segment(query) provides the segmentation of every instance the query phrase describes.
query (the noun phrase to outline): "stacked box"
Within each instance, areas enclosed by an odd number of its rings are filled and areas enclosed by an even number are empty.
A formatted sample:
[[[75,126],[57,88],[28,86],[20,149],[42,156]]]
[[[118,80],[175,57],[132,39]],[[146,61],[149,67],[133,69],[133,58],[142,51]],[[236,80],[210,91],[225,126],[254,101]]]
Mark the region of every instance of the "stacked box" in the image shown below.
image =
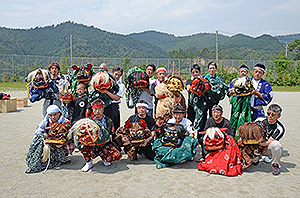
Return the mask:
[[[17,99],[15,98],[8,100],[0,100],[0,112],[5,113],[15,111],[17,110]]]
[[[17,107],[27,107],[28,105],[28,99],[26,98],[17,98]]]

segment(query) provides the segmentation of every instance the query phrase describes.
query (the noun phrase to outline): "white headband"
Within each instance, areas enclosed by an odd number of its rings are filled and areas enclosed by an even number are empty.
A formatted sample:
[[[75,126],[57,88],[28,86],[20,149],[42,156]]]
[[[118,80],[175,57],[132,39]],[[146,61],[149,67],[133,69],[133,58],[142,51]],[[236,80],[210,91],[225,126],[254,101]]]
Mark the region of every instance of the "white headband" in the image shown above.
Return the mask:
[[[136,104],[136,108],[137,108],[141,106],[146,107],[148,110],[148,105],[144,103],[138,103]]]
[[[264,69],[260,67],[254,67],[253,70],[256,69],[261,69],[265,74],[265,69]]]

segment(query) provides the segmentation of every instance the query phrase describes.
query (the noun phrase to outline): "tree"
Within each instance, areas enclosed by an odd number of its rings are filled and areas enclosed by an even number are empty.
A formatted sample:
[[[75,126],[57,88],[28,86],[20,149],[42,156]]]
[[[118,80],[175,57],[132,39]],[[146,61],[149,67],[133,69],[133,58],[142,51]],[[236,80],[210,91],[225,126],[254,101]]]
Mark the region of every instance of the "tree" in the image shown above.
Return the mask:
[[[300,60],[300,39],[295,39],[293,43],[288,44],[288,51],[290,52],[290,56],[292,56],[294,60]]]

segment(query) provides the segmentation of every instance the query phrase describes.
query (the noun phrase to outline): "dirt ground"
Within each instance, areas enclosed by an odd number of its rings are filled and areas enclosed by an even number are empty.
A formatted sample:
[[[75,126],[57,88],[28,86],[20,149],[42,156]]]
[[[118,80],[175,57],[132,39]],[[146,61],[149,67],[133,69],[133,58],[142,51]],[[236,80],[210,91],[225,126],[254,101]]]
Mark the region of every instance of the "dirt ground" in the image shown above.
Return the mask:
[[[272,176],[270,164],[262,162],[257,166],[250,166],[243,175],[231,178],[225,176],[209,174],[205,172],[197,170],[197,164],[194,160],[168,168],[160,169],[155,169],[155,163],[146,159],[143,155],[138,155],[138,161],[131,162],[125,153],[121,160],[113,163],[111,167],[105,167],[99,157],[93,161],[94,166],[91,172],[84,173],[80,171],[85,162],[80,154],[76,153],[70,157],[72,161],[67,165],[62,165],[56,169],[48,170],[44,173],[25,174],[26,167],[25,158],[36,127],[42,119],[42,102],[31,103],[28,107],[20,108],[15,112],[5,113],[0,113],[1,136],[0,141],[1,149],[0,170],[1,176],[0,197],[125,197],[248,197],[300,197],[300,156],[299,147],[300,137],[299,133],[300,113],[300,93],[276,93],[272,102],[280,104],[283,108],[283,113],[280,119],[286,128],[286,133],[280,142],[284,148],[281,172],[279,176]],[[125,99],[123,100],[121,109],[122,123],[133,113],[126,108]],[[224,116],[228,118],[230,109],[227,97],[221,103],[224,108]],[[12,97],[26,97],[26,92],[12,92]],[[199,149],[195,159],[199,157]]]

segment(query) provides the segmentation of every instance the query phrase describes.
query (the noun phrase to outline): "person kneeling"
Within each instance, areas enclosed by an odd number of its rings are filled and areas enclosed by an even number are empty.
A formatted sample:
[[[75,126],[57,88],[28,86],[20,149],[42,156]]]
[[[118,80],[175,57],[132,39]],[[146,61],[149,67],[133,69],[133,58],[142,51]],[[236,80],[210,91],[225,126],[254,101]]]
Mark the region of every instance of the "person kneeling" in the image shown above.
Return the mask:
[[[112,161],[116,161],[120,160],[122,156],[120,152],[114,145],[111,141],[110,133],[106,130],[107,124],[105,120],[103,120],[104,104],[101,99],[96,99],[92,104],[92,113],[90,118],[80,119],[82,120],[77,121],[71,129],[72,134],[76,131],[77,146],[84,158],[86,162],[85,166],[81,170],[85,172],[89,171],[92,167],[92,159],[96,158],[96,157],[100,156],[105,166],[110,166]]]
[[[54,105],[50,105],[46,111],[47,113],[44,119],[40,123],[35,131],[33,140],[29,148],[26,159],[26,163],[28,168],[24,173],[34,173],[53,168],[58,166],[61,164],[69,163],[70,159],[66,156],[73,152],[73,147],[69,147],[72,142],[67,137],[68,130],[70,127],[71,122],[63,117],[61,111],[58,106]]]
[[[129,158],[133,161],[137,160],[137,153],[143,153],[148,159],[153,160],[155,155],[151,148],[152,147],[151,142],[156,132],[150,130],[155,126],[155,122],[153,118],[146,114],[148,107],[146,101],[142,100],[136,104],[138,114],[132,115],[128,119],[125,123],[124,127],[120,127],[116,132],[116,136],[115,141],[119,147],[124,147],[124,150],[127,154]]]

